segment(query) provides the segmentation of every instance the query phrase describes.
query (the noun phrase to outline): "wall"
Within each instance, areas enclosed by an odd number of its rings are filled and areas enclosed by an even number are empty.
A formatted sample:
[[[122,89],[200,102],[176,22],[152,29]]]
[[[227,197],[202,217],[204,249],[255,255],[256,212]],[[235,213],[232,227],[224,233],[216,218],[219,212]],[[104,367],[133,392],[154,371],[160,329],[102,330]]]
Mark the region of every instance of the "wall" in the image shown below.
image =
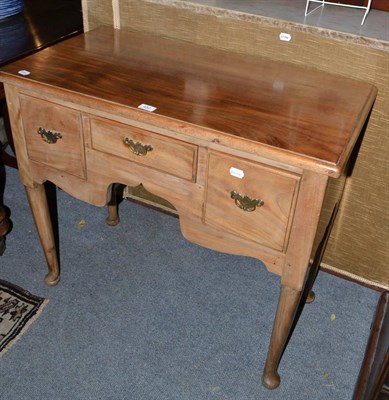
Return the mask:
[[[324,258],[324,263],[328,268],[337,270],[346,275],[384,287],[389,287],[389,156],[389,43],[268,18],[236,13],[176,0],[112,0],[84,0],[84,18],[86,31],[105,23],[119,28],[148,31],[161,35],[211,46],[230,51],[258,55],[274,60],[279,60],[370,82],[378,87],[379,92],[352,175],[348,178],[342,203]],[[291,33],[294,39],[288,43],[279,41],[280,31]]]

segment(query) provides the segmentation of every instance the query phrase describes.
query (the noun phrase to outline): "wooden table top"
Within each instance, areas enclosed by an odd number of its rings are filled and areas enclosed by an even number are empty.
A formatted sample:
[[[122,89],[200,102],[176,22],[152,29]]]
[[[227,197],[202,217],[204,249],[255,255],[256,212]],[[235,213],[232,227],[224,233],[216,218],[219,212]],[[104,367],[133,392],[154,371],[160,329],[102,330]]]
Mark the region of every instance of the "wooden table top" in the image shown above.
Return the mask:
[[[234,138],[241,138],[250,143],[300,157],[322,165],[325,172],[337,176],[345,163],[375,99],[376,88],[366,83],[300,67],[240,54],[234,54],[206,47],[136,32],[128,32],[104,27],[67,40],[1,68],[0,80],[15,83],[43,84],[51,87],[64,89],[70,93],[81,93],[93,99],[101,99],[121,106],[137,108],[141,103],[157,107],[153,114],[230,135]],[[18,76],[18,70],[28,70],[31,74],[26,77]]]

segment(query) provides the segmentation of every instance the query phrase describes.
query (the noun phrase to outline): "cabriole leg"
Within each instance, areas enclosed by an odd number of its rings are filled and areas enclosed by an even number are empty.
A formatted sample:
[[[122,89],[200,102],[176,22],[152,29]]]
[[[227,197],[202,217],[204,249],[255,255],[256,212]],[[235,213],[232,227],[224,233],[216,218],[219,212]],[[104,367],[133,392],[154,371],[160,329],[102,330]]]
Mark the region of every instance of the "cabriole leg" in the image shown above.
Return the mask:
[[[48,267],[48,273],[44,280],[47,285],[52,286],[56,285],[59,281],[60,277],[59,270],[59,264],[56,247],[51,218],[50,214],[44,185],[36,183],[34,187],[26,187],[27,195],[34,220],[45,256]]]
[[[113,184],[112,186],[111,197],[107,207],[108,211],[108,215],[106,219],[106,223],[111,226],[116,226],[120,221],[119,215],[118,213],[118,209],[120,201],[123,197],[123,185],[117,184]]]
[[[280,383],[280,377],[277,371],[279,363],[289,337],[299,305],[302,292],[295,290],[283,285],[281,289],[278,305],[267,357],[265,366],[262,378],[262,382],[265,387],[269,389],[274,389],[278,387]]]

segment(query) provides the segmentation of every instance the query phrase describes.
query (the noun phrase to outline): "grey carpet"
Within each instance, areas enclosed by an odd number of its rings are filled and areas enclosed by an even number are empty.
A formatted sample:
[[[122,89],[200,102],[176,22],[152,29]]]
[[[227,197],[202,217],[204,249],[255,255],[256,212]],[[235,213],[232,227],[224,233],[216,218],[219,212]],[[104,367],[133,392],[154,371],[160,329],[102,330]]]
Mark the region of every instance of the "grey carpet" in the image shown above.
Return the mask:
[[[49,298],[49,303],[41,316],[0,362],[0,399],[15,400],[55,399],[201,400],[221,399],[225,400],[322,399],[340,400],[351,399],[362,359],[379,293],[343,279],[321,272],[315,285],[316,301],[305,308],[280,365],[282,385],[273,392],[261,387],[260,378],[265,359],[278,296],[279,278],[267,272],[259,260],[217,253],[188,242],[180,235],[178,219],[129,202],[121,203],[121,224],[113,228],[105,224],[106,209],[87,205],[72,198],[62,191],[58,192],[61,246],[62,279],[57,287],[47,288],[43,282],[46,266],[22,187],[14,170],[7,169],[7,184],[4,201],[11,208],[14,227],[7,239],[7,250],[0,260],[0,278],[21,286],[35,294]],[[87,221],[83,229],[78,225],[81,220]]]

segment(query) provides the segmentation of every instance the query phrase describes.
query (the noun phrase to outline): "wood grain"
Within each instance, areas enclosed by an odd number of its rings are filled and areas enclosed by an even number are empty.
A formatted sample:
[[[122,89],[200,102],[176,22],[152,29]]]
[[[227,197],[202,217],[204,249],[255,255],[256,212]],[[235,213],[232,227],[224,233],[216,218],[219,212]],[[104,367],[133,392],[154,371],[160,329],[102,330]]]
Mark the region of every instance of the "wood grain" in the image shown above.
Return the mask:
[[[18,81],[18,70],[27,69],[32,73],[27,78],[32,82],[37,82],[135,108],[144,103],[157,107],[156,114],[219,131],[273,148],[285,150],[313,159],[334,169],[336,174],[345,161],[344,147],[354,144],[360,129],[356,121],[364,121],[376,91],[372,86],[358,81],[340,78],[334,75],[308,70],[286,64],[270,62],[249,56],[240,56],[217,50],[140,33],[132,33],[104,28],[71,39],[3,68],[3,80]]]
[[[25,185],[49,270],[45,283],[53,285],[59,281],[59,265],[43,183],[48,179],[78,199],[101,207],[110,201],[113,186],[117,183],[130,186],[143,185],[146,190],[169,201],[177,210],[183,235],[194,242],[212,249],[261,259],[269,270],[281,276],[282,289],[263,380],[266,387],[275,388],[280,382],[277,368],[300,303],[329,177],[341,175],[374,101],[376,90],[372,85],[250,57],[233,55],[197,46],[136,33],[126,33],[104,28],[70,40],[6,67],[0,77],[6,84],[6,92],[22,181]],[[126,137],[148,146],[147,154],[139,158],[123,145]],[[58,142],[47,144],[36,132],[41,127],[61,134]],[[239,203],[245,195],[257,199],[255,213],[251,214],[252,207]],[[155,112],[139,110],[136,105],[145,104],[158,107]],[[29,65],[30,76],[19,76],[23,65]],[[235,191],[242,197],[237,202]]]
[[[209,174],[207,186],[205,218],[205,222],[233,233],[250,241],[264,245],[279,251],[284,250],[289,231],[289,225],[293,218],[294,208],[300,177],[274,168],[268,168],[264,165],[256,164],[234,157],[228,157],[224,154],[211,152],[209,163]],[[242,195],[254,199],[259,199],[263,201],[263,205],[250,212],[238,208],[231,196],[231,191],[235,191]],[[239,177],[231,175],[231,168],[237,169],[243,175]]]

